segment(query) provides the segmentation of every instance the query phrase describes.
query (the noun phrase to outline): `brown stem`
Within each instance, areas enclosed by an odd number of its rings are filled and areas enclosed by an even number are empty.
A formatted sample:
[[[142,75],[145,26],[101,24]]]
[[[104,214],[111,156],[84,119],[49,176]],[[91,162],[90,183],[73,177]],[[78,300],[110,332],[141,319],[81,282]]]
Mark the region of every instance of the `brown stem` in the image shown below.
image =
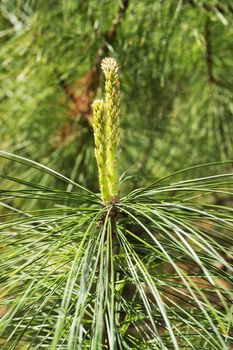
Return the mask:
[[[215,82],[215,80],[213,72],[213,64],[212,49],[212,45],[210,27],[210,22],[208,18],[205,25],[204,33],[205,43],[206,60],[207,66],[207,72],[208,82],[211,84]]]

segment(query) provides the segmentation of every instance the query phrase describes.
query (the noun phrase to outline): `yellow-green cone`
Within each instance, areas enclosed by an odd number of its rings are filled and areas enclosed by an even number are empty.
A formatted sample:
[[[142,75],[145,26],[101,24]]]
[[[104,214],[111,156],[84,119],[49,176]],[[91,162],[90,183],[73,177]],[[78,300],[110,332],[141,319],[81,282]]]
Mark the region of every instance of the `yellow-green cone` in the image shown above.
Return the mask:
[[[101,100],[96,100],[93,104],[93,124],[95,143],[95,153],[98,166],[101,195],[104,203],[107,204],[114,203],[118,197],[119,191],[119,181],[117,161],[118,161],[118,150],[120,138],[119,127],[120,106],[119,108],[120,97],[118,69],[119,69],[117,62],[112,58],[104,58],[101,65],[105,78],[105,101]]]
[[[115,59],[111,58],[106,58],[102,60],[101,67],[103,71],[105,78],[105,104],[107,123],[107,156],[108,178],[109,191],[111,199],[113,200],[117,198],[119,191],[118,160],[118,150],[120,139],[119,125],[120,109],[120,92],[119,75],[118,73],[119,67]]]

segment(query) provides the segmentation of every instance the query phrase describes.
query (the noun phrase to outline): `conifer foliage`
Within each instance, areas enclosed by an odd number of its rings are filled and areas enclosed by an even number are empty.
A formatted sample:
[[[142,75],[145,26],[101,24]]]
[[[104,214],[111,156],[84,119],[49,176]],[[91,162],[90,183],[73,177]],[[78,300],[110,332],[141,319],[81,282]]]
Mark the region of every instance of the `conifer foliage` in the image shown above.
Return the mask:
[[[0,94],[1,149],[0,154],[0,272],[0,350],[105,350],[201,350],[229,350],[233,341],[232,314],[233,281],[232,274],[233,221],[232,124],[232,16],[233,10],[231,1],[205,0],[132,1],[128,0],[106,1],[2,1],[0,7],[2,64],[0,70],[3,82]]]
[[[116,201],[118,183],[112,181],[112,174],[117,170],[117,149],[119,142],[119,102],[118,66],[113,58],[105,58],[102,65],[106,78],[106,91],[105,100],[95,100],[93,107],[93,122],[96,158],[99,171],[100,196],[46,167],[22,157],[3,152],[1,156],[11,162],[19,162],[74,186],[76,191],[66,192],[4,175],[1,177],[22,185],[19,191],[3,190],[5,198],[16,197],[26,200],[36,198],[40,201],[48,200],[55,203],[51,208],[25,212],[6,206],[12,213],[9,218],[1,224],[3,250],[0,262],[1,272],[1,309],[3,313],[0,330],[2,349],[24,348],[29,349],[151,349],[228,349],[232,336],[231,324],[232,268],[228,260],[232,243],[232,209],[197,200],[215,193],[232,195],[232,173],[174,182],[175,175],[159,180],[144,188],[136,189]]]

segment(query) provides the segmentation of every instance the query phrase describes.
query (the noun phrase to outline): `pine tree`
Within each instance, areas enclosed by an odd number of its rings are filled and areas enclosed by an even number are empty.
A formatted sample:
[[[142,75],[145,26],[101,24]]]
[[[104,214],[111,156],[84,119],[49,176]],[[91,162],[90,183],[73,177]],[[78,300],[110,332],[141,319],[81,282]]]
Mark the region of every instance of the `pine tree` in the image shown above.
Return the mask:
[[[0,346],[2,350],[70,349],[147,349],[228,350],[232,341],[231,303],[232,297],[232,179],[233,120],[232,85],[232,20],[233,8],[230,0],[108,1],[42,1],[27,0],[23,1],[2,1],[0,5],[1,39],[1,74],[0,107],[1,134],[0,171],[1,180],[0,267]]]

